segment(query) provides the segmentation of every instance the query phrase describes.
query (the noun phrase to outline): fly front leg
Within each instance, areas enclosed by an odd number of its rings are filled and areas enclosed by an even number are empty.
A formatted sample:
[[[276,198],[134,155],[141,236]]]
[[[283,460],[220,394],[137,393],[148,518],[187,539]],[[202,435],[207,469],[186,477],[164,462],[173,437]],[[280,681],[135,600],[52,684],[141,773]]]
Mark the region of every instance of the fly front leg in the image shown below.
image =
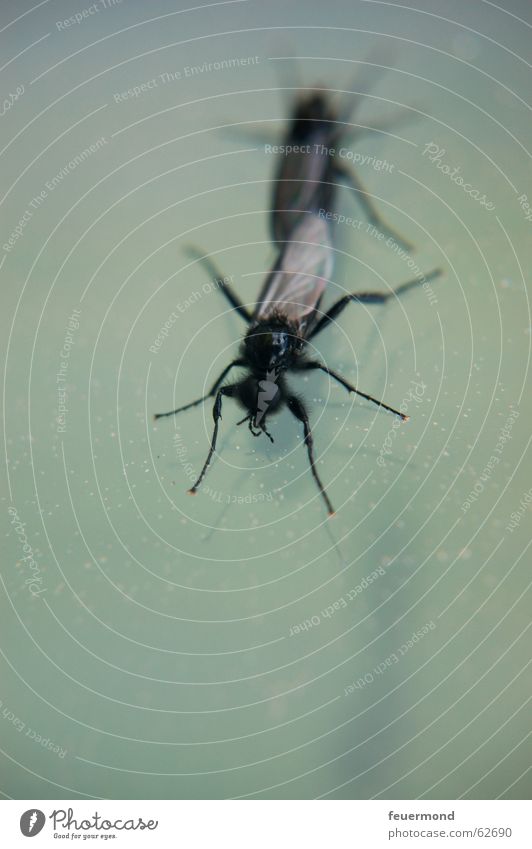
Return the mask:
[[[221,388],[218,392],[215,399],[213,410],[214,429],[211,441],[211,446],[206,460],[199,476],[192,488],[188,490],[188,494],[195,495],[206,473],[211,461],[212,457],[215,452],[219,426],[219,420],[221,419],[222,405],[222,398],[224,395],[229,396],[233,395],[237,384],[233,384]]]
[[[311,339],[332,321],[338,317],[349,303],[356,302],[365,304],[380,305],[387,303],[390,299],[401,296],[411,289],[429,282],[439,277],[443,273],[441,269],[436,269],[420,278],[416,278],[402,284],[395,289],[385,292],[370,292],[352,293],[344,296],[332,305],[327,312],[323,314],[307,338]]]
[[[252,316],[228,283],[226,277],[222,274],[213,261],[194,246],[190,245],[186,247],[186,252],[191,256],[195,257],[205,268],[210,277],[214,279],[215,284],[226,298],[237,313],[249,324],[252,320]]]
[[[321,370],[345,387],[348,391],[356,394],[384,409],[398,416],[404,421],[408,421],[410,417],[387,405],[383,402],[359,390],[351,384],[341,375],[319,362],[315,361],[309,361],[301,364],[298,368],[305,370]]]
[[[153,419],[158,420],[159,418],[171,416],[189,409],[200,404],[210,397],[213,397],[226,376],[233,367],[238,366],[245,366],[245,361],[238,359],[231,362],[223,371],[216,380],[207,394],[196,400],[188,404],[174,410],[160,414],[155,414]]]
[[[297,397],[293,396],[287,399],[287,404],[289,409],[296,418],[303,423],[304,431],[304,441],[307,448],[308,456],[312,474],[320,492],[325,502],[329,516],[334,515],[334,510],[319,476],[315,466],[313,438],[309,420],[308,413],[302,402]]]

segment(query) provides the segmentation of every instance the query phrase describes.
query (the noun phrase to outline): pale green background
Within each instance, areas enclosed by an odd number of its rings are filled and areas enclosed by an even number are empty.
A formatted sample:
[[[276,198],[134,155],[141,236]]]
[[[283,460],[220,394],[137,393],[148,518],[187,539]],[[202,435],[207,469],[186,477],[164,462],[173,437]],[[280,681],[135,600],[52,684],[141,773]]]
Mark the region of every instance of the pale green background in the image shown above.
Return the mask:
[[[75,169],[45,199],[2,264],[2,338],[5,360],[5,443],[10,477],[3,476],[4,553],[1,586],[0,792],[12,798],[315,798],[524,798],[530,795],[530,568],[530,511],[512,534],[504,529],[532,482],[527,457],[531,411],[526,386],[531,337],[527,289],[532,229],[516,198],[532,194],[530,155],[530,5],[525,2],[423,2],[421,13],[392,3],[247,1],[176,13],[182,3],[124,1],[60,32],[55,23],[91,4],[47,1],[15,22],[29,4],[1,3],[2,98],[22,83],[26,92],[1,119],[2,245],[35,195],[79,152],[103,135],[108,143]],[[406,103],[417,117],[388,133],[362,138],[356,149],[392,162],[391,174],[361,166],[359,173],[384,214],[416,244],[420,269],[445,268],[445,277],[433,285],[437,304],[419,291],[384,309],[352,307],[317,345],[324,359],[366,390],[399,405],[415,379],[428,387],[399,433],[384,469],[376,461],[393,419],[315,375],[298,386],[311,404],[320,469],[339,514],[328,522],[310,475],[298,425],[285,413],[271,425],[275,446],[234,427],[239,411],[225,404],[219,456],[196,500],[185,495],[190,481],[174,447],[175,426],[195,471],[205,459],[212,422],[209,406],[153,427],[152,414],[196,398],[232,356],[244,326],[217,293],[205,294],[182,313],[156,356],[148,351],[168,316],[208,279],[183,251],[190,241],[212,253],[246,301],[252,302],[274,255],[268,228],[269,183],[276,163],[251,136],[215,127],[262,120],[273,141],[282,130],[289,99],[278,86],[349,88],[376,43],[373,60],[389,66],[353,120],[368,125]],[[405,262],[372,237],[345,227],[337,235],[336,291],[396,286],[411,275]],[[258,55],[257,64],[160,84],[136,98],[116,104],[114,94],[190,65]],[[74,308],[82,310],[69,363],[66,433],[56,433],[57,375],[68,318]],[[445,159],[496,205],[489,213],[421,155],[428,141],[445,148]],[[9,523],[8,506],[15,505],[39,564],[46,593],[32,599],[19,541]],[[333,604],[379,566],[386,571],[353,601],[307,633],[289,637],[290,628]],[[489,460],[511,408],[519,413],[495,471],[467,514],[460,509]],[[347,697],[343,689],[394,655],[413,632],[432,621],[436,626],[382,675]],[[9,713],[68,752],[63,759],[16,730]],[[347,191],[339,193],[339,210],[360,215]],[[299,55],[296,64],[270,57]],[[230,496],[252,497],[225,507]]]

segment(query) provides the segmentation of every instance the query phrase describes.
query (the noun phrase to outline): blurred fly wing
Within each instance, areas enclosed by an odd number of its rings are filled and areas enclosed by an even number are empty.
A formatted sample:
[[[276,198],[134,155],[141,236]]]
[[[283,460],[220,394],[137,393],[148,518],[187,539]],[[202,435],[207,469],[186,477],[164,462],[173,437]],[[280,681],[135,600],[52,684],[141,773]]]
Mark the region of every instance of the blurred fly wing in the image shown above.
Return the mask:
[[[296,98],[296,93],[301,87],[301,79],[297,63],[297,56],[288,54],[294,54],[294,47],[287,42],[277,37],[271,49],[286,55],[273,55],[269,57],[273,65],[277,80],[277,90],[282,98],[284,110],[288,112],[292,112]],[[241,122],[224,125],[221,120],[219,129],[226,138],[239,142],[263,145],[278,145],[280,137],[278,118],[252,122]]]
[[[369,119],[369,124],[358,124],[354,127],[350,127],[343,136],[343,142],[346,144],[357,142],[363,137],[374,135],[391,135],[400,140],[402,138],[395,135],[395,131],[400,129],[413,123],[421,117],[428,117],[428,112],[422,112],[420,104],[412,103],[414,104],[406,104],[386,117],[387,118]]]
[[[292,111],[294,106],[295,94],[302,87],[301,76],[301,71],[296,49],[293,43],[288,39],[277,34],[274,43],[272,43],[272,50],[278,55],[271,55],[269,58],[272,63],[275,73],[277,81],[277,88],[283,100],[286,111]]]
[[[394,55],[388,48],[385,52],[381,46],[372,49],[365,60],[361,61],[358,65],[349,90],[342,99],[338,109],[338,120],[340,124],[340,132],[343,136],[346,132],[345,124],[349,124],[352,116],[366,96],[371,92],[382,77],[393,68]],[[381,64],[386,60],[389,64]]]
[[[277,314],[299,325],[302,331],[308,331],[313,322],[317,308],[333,269],[333,252],[329,237],[328,226],[325,220],[317,215],[307,214],[294,231],[291,240],[285,244],[278,261],[266,281],[258,301],[254,316],[255,320],[266,320]]]
[[[317,212],[321,208],[329,209],[331,205],[331,198],[335,188],[332,180],[328,179],[329,157],[326,144],[327,138],[321,138],[317,129],[308,151],[284,156],[274,183],[271,214],[271,227],[274,241],[280,243],[291,237],[297,225],[311,213]]]

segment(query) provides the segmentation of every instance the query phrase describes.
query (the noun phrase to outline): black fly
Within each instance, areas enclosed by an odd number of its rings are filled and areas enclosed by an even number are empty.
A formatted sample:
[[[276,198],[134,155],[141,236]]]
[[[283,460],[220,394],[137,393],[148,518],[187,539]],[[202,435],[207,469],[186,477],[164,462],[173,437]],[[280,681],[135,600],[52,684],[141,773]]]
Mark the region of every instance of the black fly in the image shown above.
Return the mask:
[[[267,428],[268,417],[286,406],[302,425],[311,471],[330,515],[334,510],[316,469],[312,432],[306,407],[302,400],[290,390],[285,378],[286,372],[321,370],[338,382],[349,392],[355,393],[407,421],[407,416],[353,386],[342,376],[319,361],[307,358],[307,343],[338,317],[348,303],[382,304],[438,276],[441,272],[436,270],[420,279],[411,280],[388,292],[367,292],[346,294],[324,312],[320,310],[321,299],[333,270],[333,250],[328,222],[319,210],[330,210],[339,183],[348,183],[357,194],[370,221],[404,245],[408,244],[385,224],[354,174],[346,170],[331,151],[337,147],[353,105],[339,112],[333,108],[327,93],[318,90],[297,102],[286,139],[286,147],[313,146],[309,155],[296,151],[282,158],[274,184],[271,222],[273,237],[279,248],[279,256],[265,282],[254,311],[248,310],[210,259],[195,252],[234,309],[248,325],[237,359],[228,364],[206,395],[173,411],[156,415],[156,419],[173,415],[196,406],[212,397],[214,426],[210,449],[202,470],[189,492],[195,494],[204,478],[215,451],[224,397],[232,397],[245,409],[246,415],[238,424],[246,422],[253,436],[265,435],[274,442]],[[248,370],[238,381],[224,384],[229,372],[237,366]]]

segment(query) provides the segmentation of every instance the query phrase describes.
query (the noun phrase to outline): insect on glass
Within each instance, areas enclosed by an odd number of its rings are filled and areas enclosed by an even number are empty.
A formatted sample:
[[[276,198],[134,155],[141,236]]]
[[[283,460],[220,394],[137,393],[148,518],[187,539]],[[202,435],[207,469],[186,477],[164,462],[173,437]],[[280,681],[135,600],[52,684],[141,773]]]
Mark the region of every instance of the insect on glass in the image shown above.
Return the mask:
[[[395,294],[400,294],[421,282],[417,279],[387,293],[364,293],[344,296],[325,312],[318,310],[333,267],[333,255],[327,222],[318,215],[310,213],[304,216],[293,232],[291,240],[283,245],[278,260],[266,279],[254,311],[250,312],[228,285],[213,263],[206,257],[197,254],[232,306],[248,325],[238,357],[226,366],[205,396],[169,412],[156,415],[156,419],[177,414],[198,405],[209,398],[214,397],[213,414],[214,428],[209,452],[200,474],[189,492],[195,494],[202,482],[215,452],[224,396],[234,398],[247,413],[238,424],[246,422],[253,436],[264,434],[273,441],[267,427],[269,416],[280,411],[285,405],[302,424],[311,472],[331,516],[334,510],[316,468],[312,431],[304,402],[290,390],[285,379],[286,372],[321,370],[340,383],[349,392],[355,393],[405,420],[407,416],[356,388],[343,377],[318,360],[309,359],[306,343],[333,321],[350,301],[365,303],[383,303]],[[224,383],[230,371],[237,366],[248,370],[236,382]]]
[[[286,406],[302,424],[311,472],[331,516],[334,511],[316,468],[312,432],[305,404],[287,385],[285,373],[320,370],[338,382],[349,392],[355,393],[405,420],[407,416],[353,386],[344,377],[308,355],[307,343],[339,316],[348,303],[382,304],[440,275],[439,269],[389,291],[345,294],[324,312],[320,310],[321,300],[334,268],[330,229],[322,210],[331,211],[339,184],[347,184],[354,190],[371,223],[407,248],[408,243],[383,221],[357,177],[336,154],[340,140],[345,139],[349,116],[361,95],[350,93],[343,108],[336,109],[328,91],[315,90],[297,100],[285,141],[285,150],[291,151],[281,157],[273,189],[271,220],[272,236],[279,249],[278,259],[266,279],[255,308],[250,312],[233,291],[211,260],[195,251],[231,305],[248,325],[237,359],[228,364],[205,396],[167,413],[155,415],[155,419],[173,415],[196,406],[212,397],[214,428],[209,452],[198,478],[189,492],[195,494],[204,478],[215,452],[224,397],[232,397],[245,409],[246,415],[238,424],[246,422],[253,436],[264,434],[273,441],[267,428],[268,418]],[[224,383],[230,372],[236,366],[247,370],[236,382]],[[371,65],[368,72],[373,81],[381,71]],[[362,82],[361,89],[367,88],[367,80]],[[356,130],[351,136],[361,135],[361,131]]]

